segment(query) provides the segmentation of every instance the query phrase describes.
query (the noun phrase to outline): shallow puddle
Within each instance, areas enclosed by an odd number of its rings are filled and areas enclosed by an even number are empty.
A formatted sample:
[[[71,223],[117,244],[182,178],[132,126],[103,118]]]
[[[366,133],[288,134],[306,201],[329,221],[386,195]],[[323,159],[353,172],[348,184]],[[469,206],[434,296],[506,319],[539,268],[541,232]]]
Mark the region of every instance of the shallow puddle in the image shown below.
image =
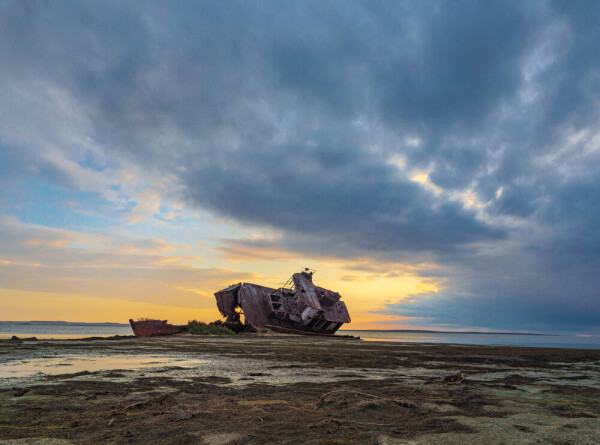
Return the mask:
[[[293,362],[277,362],[277,367],[271,360],[242,358],[223,355],[204,354],[199,356],[181,355],[149,355],[145,354],[127,355],[99,355],[95,356],[75,354],[70,354],[57,357],[50,357],[6,360],[0,364],[0,387],[8,387],[17,384],[28,384],[54,376],[64,379],[76,378],[93,379],[128,380],[155,373],[163,377],[169,377],[181,379],[191,379],[199,377],[218,377],[226,379],[226,383],[218,383],[227,386],[243,386],[253,383],[264,383],[274,385],[286,385],[291,383],[306,382],[320,383],[343,379],[381,379],[397,373],[397,371],[381,370],[361,370],[342,368],[320,369],[317,373],[311,363]],[[113,376],[108,373],[115,370],[132,371],[126,376]],[[93,376],[77,374],[82,372],[99,373]]]
[[[53,358],[37,358],[8,361],[0,364],[0,379],[20,378],[43,374],[44,375],[71,374],[85,371],[92,372],[107,370],[130,370],[162,367],[174,364],[180,365],[178,360],[162,356],[146,355],[122,356],[64,356]],[[202,361],[196,361],[195,365],[200,365]]]

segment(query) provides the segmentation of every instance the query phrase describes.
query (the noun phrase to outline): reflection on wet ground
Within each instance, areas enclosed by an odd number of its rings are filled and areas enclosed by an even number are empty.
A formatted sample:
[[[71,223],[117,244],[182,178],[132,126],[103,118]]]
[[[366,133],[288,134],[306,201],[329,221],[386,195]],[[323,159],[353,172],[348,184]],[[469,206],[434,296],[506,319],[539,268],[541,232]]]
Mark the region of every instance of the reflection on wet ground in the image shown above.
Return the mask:
[[[79,347],[87,342],[53,340],[41,343],[33,341],[20,342],[21,347],[15,349],[15,353],[0,355],[0,388],[12,387],[55,378],[68,379],[79,379],[90,373],[96,373],[96,377],[104,380],[123,381],[151,375],[188,380],[196,378],[217,377],[222,379],[222,385],[242,387],[255,383],[274,385],[284,385],[298,383],[324,383],[334,381],[353,379],[379,380],[389,378],[408,384],[414,384],[437,379],[452,373],[468,370],[469,381],[486,383],[505,378],[514,372],[514,364],[494,363],[466,363],[447,357],[442,361],[424,357],[415,362],[409,355],[422,355],[423,351],[404,351],[404,356],[394,356],[395,363],[393,367],[365,367],[339,366],[317,367],[315,362],[286,360],[273,348],[280,346],[281,339],[264,339],[262,346],[253,339],[239,338],[214,340],[223,346],[223,353],[207,353],[189,352],[188,347],[212,340],[174,337],[157,341],[145,340],[132,340],[136,343],[135,352],[128,351],[109,341],[97,341],[98,348]],[[521,378],[536,382],[537,391],[544,385],[562,384],[600,388],[600,381],[595,377],[600,370],[600,365],[587,362],[584,367],[573,364],[556,362],[542,370],[520,369]],[[325,356],[332,345],[301,339],[292,339],[294,347],[310,347],[313,353],[322,348]],[[234,345],[238,348],[245,343],[255,348],[251,355],[227,350],[227,345]],[[360,342],[353,342],[352,354],[373,353],[369,348],[361,347]],[[379,349],[383,352],[388,344],[380,344]],[[125,375],[109,371],[128,371]],[[342,342],[339,349],[344,350],[347,345]],[[384,358],[388,356],[380,353],[380,357]]]
[[[163,377],[177,378],[181,380],[216,376],[221,378],[226,386],[243,386],[253,383],[267,383],[271,385],[283,385],[302,382],[313,383],[322,383],[334,380],[356,378],[381,379],[397,373],[397,371],[364,368],[360,370],[342,367],[316,371],[309,363],[297,362],[287,362],[274,365],[270,360],[243,358],[233,355],[228,356],[206,355],[192,357],[182,354],[165,356],[138,354],[132,356],[92,356],[70,355],[52,358],[37,358],[5,361],[0,363],[0,388],[17,386],[55,377],[79,379],[90,373],[100,372],[96,378],[118,381],[129,380],[155,373]],[[412,369],[408,374],[429,375],[426,369]],[[108,371],[131,371],[125,374]]]
[[[73,355],[53,358],[37,358],[21,360],[13,360],[0,363],[0,385],[5,380],[45,375],[49,376],[69,373],[90,372],[109,370],[130,370],[163,367],[171,363],[176,363],[179,359],[160,356],[149,355],[145,356],[89,356],[85,357]]]

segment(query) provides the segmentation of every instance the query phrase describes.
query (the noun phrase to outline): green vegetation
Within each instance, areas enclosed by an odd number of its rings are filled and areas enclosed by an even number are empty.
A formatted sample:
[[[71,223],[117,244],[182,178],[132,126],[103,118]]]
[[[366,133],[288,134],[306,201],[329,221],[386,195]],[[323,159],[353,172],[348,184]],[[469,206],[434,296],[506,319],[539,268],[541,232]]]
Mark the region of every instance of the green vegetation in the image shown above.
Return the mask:
[[[187,332],[194,335],[231,335],[235,334],[233,331],[223,326],[215,326],[202,322],[195,320],[191,320],[193,321],[189,321],[186,327]]]

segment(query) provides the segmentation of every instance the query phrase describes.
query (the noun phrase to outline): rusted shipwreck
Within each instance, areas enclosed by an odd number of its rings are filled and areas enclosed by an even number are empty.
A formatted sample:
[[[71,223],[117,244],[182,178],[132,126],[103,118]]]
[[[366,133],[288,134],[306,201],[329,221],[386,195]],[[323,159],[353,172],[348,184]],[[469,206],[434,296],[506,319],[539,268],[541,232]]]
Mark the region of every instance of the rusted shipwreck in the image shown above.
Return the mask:
[[[171,335],[181,333],[185,331],[185,326],[168,324],[166,320],[156,320],[150,319],[134,321],[133,319],[129,319],[130,324],[133,332],[136,337],[147,337]]]
[[[228,287],[215,293],[218,308],[222,315],[226,317],[225,326],[241,325],[240,318],[243,313],[246,324],[257,330],[267,328],[277,331],[305,334],[333,335],[343,324],[351,321],[347,308],[339,293],[314,285],[312,279],[314,272],[306,268],[302,272],[294,274],[282,288],[276,289],[249,283],[239,283]]]

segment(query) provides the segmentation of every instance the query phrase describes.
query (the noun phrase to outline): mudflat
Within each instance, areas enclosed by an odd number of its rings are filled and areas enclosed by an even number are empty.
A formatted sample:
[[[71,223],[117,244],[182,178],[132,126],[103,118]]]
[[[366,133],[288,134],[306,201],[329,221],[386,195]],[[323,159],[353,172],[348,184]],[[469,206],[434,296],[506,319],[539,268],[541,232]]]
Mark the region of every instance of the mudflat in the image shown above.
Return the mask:
[[[588,350],[367,342],[354,339],[272,335],[246,335],[218,337],[181,336],[148,339],[128,338],[107,339],[0,341],[0,444],[286,444],[384,444],[521,443],[580,444],[600,443],[600,350]]]

